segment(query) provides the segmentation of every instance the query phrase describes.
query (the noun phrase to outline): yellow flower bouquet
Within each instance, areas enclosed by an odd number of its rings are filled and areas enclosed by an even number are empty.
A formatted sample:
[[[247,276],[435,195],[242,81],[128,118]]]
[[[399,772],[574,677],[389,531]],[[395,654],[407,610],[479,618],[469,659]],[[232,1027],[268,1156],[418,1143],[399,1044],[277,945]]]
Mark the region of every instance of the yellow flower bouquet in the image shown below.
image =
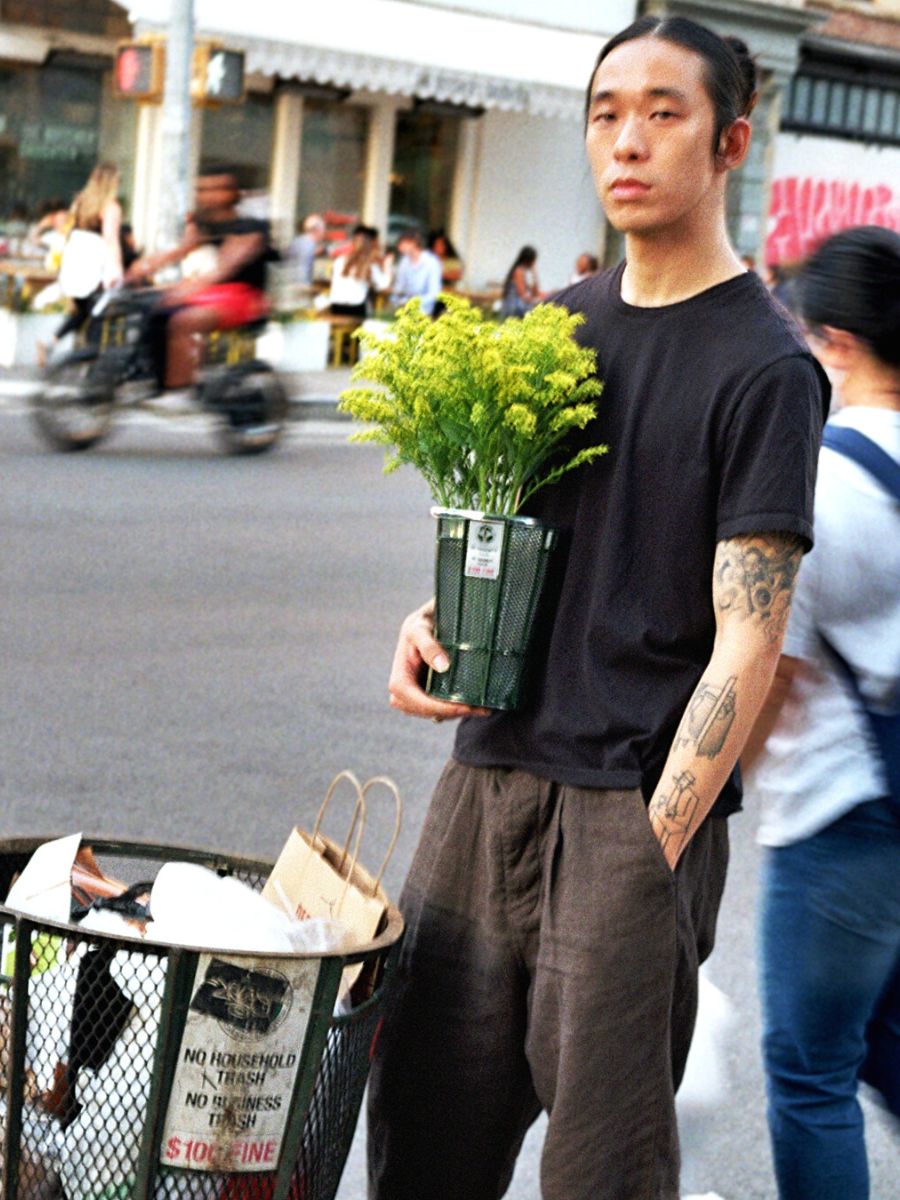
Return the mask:
[[[525,662],[549,561],[559,532],[518,513],[524,503],[540,489],[572,470],[585,467],[607,451],[601,444],[567,448],[567,437],[592,421],[603,385],[596,376],[596,353],[578,344],[573,334],[584,318],[552,304],[539,305],[520,320],[490,321],[462,297],[444,294],[445,311],[435,321],[422,312],[417,299],[402,307],[387,337],[361,332],[363,352],[339,407],[367,426],[352,439],[387,446],[386,472],[408,463],[423,475],[437,504],[436,635],[451,657],[451,670],[429,677],[428,690],[441,698],[496,708],[516,708],[521,702]]]

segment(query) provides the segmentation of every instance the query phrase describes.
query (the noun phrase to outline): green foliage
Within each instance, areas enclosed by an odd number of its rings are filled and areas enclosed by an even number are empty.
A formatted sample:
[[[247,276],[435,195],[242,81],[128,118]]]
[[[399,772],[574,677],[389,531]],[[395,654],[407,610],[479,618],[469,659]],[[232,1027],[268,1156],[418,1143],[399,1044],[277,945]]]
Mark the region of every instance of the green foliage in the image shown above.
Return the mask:
[[[571,430],[584,428],[594,417],[603,385],[595,376],[595,351],[577,345],[572,334],[583,318],[554,305],[539,305],[523,318],[497,324],[483,319],[478,309],[461,297],[443,294],[446,311],[435,321],[423,313],[416,298],[402,307],[387,338],[361,331],[364,353],[353,372],[353,382],[365,381],[376,386],[350,388],[342,394],[339,408],[372,427],[354,435],[353,440],[379,443],[390,448],[385,471],[410,463],[424,476],[436,501],[443,506],[511,516],[542,486],[606,453],[607,446],[590,446],[561,461],[556,453]]]

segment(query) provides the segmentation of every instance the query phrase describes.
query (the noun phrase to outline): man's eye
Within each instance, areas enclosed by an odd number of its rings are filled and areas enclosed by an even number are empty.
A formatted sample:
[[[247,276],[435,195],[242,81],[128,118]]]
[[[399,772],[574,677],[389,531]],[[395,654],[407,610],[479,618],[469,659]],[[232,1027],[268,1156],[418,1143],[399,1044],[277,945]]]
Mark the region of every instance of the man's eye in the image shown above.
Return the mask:
[[[657,110],[652,113],[652,117],[657,120],[665,120],[674,118],[678,115],[670,110]]]
[[[615,114],[607,111],[602,111],[594,114],[593,120],[598,123],[609,123],[615,120]]]

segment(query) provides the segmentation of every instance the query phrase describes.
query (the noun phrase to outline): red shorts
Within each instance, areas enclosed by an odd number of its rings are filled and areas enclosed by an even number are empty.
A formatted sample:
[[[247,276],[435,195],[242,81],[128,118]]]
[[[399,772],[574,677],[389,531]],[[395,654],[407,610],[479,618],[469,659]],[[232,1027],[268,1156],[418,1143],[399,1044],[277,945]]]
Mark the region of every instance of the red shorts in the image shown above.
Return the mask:
[[[267,298],[263,292],[245,283],[222,283],[206,287],[190,295],[186,303],[191,307],[211,308],[217,311],[221,328],[226,329],[233,328],[260,320],[267,316],[269,309]]]

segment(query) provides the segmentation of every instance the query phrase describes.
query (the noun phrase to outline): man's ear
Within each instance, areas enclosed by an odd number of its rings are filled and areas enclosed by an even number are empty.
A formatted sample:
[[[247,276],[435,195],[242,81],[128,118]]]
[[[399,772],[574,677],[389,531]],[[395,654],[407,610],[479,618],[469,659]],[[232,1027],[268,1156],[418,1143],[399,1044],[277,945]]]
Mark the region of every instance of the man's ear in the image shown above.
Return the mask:
[[[726,170],[734,169],[740,166],[746,157],[749,147],[751,135],[751,126],[749,120],[744,117],[739,117],[723,130],[720,136],[716,156],[717,165]]]

